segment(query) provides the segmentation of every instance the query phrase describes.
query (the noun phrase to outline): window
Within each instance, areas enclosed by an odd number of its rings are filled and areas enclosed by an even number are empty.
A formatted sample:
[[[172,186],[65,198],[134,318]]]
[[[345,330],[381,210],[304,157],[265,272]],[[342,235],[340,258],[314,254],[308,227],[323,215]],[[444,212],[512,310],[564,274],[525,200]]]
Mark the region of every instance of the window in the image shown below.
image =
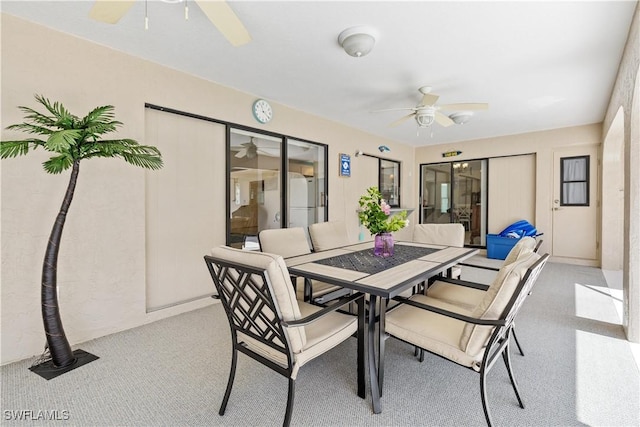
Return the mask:
[[[560,206],[589,206],[589,156],[578,156],[576,157],[569,157],[561,158],[561,161]]]
[[[400,207],[400,162],[391,160],[379,159],[379,189],[382,195],[382,198],[392,207]]]

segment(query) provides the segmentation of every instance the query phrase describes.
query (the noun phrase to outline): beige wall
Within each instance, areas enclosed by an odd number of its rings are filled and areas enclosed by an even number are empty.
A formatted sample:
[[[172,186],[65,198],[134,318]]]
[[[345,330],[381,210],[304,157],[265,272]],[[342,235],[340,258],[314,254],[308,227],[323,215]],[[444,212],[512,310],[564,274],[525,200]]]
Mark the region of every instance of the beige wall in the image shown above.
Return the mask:
[[[624,114],[624,139],[622,143],[624,152],[624,191],[624,216],[622,249],[624,254],[623,265],[623,323],[629,340],[640,343],[640,170],[638,166],[640,159],[640,84],[638,80],[640,72],[640,4],[637,4],[627,41],[610,101],[603,124],[603,131],[607,142],[604,147],[605,155],[616,155],[618,143],[610,143],[610,138],[616,138],[611,132],[619,132],[616,123],[616,117],[621,107]],[[606,198],[615,198],[615,195],[605,195]],[[603,191],[617,191],[614,187]]]
[[[416,151],[416,168],[418,172],[420,164],[439,162],[443,161],[442,153],[454,150],[462,150],[462,155],[452,158],[448,158],[443,160],[464,160],[526,154],[535,154],[535,174],[536,178],[535,195],[535,207],[534,224],[539,231],[544,233],[544,242],[540,250],[549,252],[552,245],[552,236],[550,232],[552,224],[553,172],[553,154],[555,150],[565,147],[592,146],[599,146],[601,139],[601,124],[583,126],[493,138],[482,139],[438,146],[419,147]],[[419,189],[419,173],[417,173],[414,182],[415,189]],[[488,229],[491,234],[501,230]],[[500,184],[491,183],[492,188]],[[575,260],[563,260],[565,261],[578,262]]]
[[[83,115],[97,105],[114,104],[117,119],[124,123],[120,136],[133,138],[142,143],[153,143],[145,139],[145,102],[322,143],[329,144],[329,219],[348,221],[350,237],[358,238],[356,202],[375,172],[361,168],[362,162],[353,157],[352,178],[338,178],[338,152],[354,154],[357,149],[372,153],[382,143],[392,150],[386,157],[402,161],[403,203],[413,208],[413,148],[390,141],[276,104],[273,122],[265,126],[257,125],[251,114],[251,105],[257,96],[230,89],[76,38],[2,14],[2,126],[23,121],[18,105],[35,106],[34,92],[62,102],[74,114]],[[145,310],[145,222],[145,171],[112,159],[87,161],[81,164],[79,180],[64,232],[59,257],[60,302],[66,333],[73,344],[133,327],[211,303],[206,299],[147,314]],[[47,238],[67,184],[69,174],[51,176],[42,171],[41,163],[48,157],[42,150],[24,157],[2,161],[1,230],[2,249],[1,278],[1,344],[0,363],[6,363],[41,353],[45,341],[40,316],[40,283],[41,265]],[[222,206],[210,223],[223,228],[225,211]],[[3,130],[2,139],[26,137]],[[210,242],[211,246],[225,243],[219,238]]]

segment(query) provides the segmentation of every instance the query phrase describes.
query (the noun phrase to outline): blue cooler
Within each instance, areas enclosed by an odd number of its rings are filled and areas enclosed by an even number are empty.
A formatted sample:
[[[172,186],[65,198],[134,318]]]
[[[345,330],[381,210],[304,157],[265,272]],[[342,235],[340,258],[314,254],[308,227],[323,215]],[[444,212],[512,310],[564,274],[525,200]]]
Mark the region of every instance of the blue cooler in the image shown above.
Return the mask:
[[[502,237],[496,234],[487,234],[486,238],[487,248],[487,257],[493,259],[497,259],[504,260],[513,247],[514,247],[521,238],[506,237]]]

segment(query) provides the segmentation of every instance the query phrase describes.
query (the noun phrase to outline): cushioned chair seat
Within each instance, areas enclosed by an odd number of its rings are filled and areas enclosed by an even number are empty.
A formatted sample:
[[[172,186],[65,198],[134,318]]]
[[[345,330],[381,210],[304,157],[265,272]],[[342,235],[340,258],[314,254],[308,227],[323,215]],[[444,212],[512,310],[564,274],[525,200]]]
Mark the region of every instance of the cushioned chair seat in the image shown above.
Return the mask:
[[[296,379],[298,370],[309,361],[331,349],[357,332],[357,318],[353,316],[334,312],[326,315],[311,324],[298,327],[305,329],[306,343],[300,352],[294,354],[294,370],[292,374],[292,379]],[[250,349],[283,367],[287,367],[287,359],[284,353],[276,351],[271,347],[244,334],[238,333],[239,341],[244,341]],[[299,301],[300,315],[305,317],[323,309],[321,307]]]
[[[477,367],[477,361],[465,353],[460,347],[460,339],[466,323],[456,319],[440,315],[436,313],[407,305],[401,305],[387,312],[385,328],[386,332],[402,340],[447,358],[461,365],[468,367]],[[471,312],[457,305],[452,304],[426,296],[417,294],[411,297],[411,300],[461,314],[470,316]]]

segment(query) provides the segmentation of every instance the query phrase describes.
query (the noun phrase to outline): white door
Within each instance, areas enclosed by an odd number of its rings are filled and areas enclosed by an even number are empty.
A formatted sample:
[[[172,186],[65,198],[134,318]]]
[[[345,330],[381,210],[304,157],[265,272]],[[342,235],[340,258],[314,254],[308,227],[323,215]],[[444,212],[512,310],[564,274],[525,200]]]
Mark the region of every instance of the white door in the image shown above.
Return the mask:
[[[562,257],[586,260],[596,260],[598,244],[597,228],[598,184],[598,152],[596,146],[585,146],[558,150],[554,152],[554,187],[552,205],[553,236],[552,255],[556,257]]]

